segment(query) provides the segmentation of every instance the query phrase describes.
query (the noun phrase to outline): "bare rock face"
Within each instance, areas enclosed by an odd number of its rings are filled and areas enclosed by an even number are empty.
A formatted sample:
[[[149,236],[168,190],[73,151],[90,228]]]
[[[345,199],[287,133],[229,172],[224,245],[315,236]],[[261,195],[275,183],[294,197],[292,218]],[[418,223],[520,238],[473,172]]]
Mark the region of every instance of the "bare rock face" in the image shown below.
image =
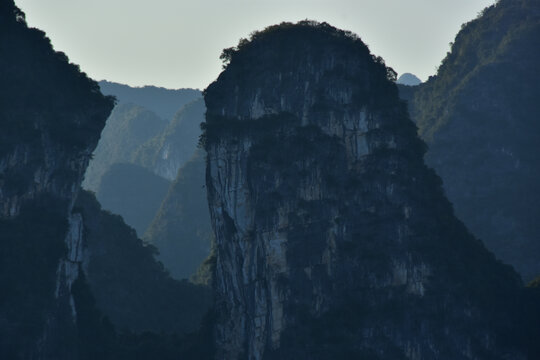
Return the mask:
[[[282,24],[254,34],[249,41],[243,39],[237,48],[225,50],[222,56],[228,63],[220,77],[204,91],[207,108],[204,142],[207,152],[207,185],[212,222],[216,237],[216,269],[214,285],[218,318],[215,330],[219,359],[336,359],[355,358],[378,359],[484,359],[521,358],[518,352],[501,341],[501,332],[513,298],[521,282],[512,269],[497,262],[454,216],[451,204],[445,199],[438,176],[422,162],[425,148],[408,116],[407,108],[398,98],[394,72],[377,59],[355,35],[326,25],[306,21],[296,24]]]

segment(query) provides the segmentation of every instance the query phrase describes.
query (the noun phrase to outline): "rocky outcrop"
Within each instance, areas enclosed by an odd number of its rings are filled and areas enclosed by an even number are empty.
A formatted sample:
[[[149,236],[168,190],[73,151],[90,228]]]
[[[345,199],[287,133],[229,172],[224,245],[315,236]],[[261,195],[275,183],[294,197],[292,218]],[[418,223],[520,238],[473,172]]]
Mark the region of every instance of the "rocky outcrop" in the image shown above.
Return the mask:
[[[425,147],[408,116],[406,106],[398,98],[394,72],[373,56],[356,35],[326,25],[306,21],[296,24],[285,23],[257,33],[222,54],[227,67],[205,91],[207,111],[203,142],[207,151],[207,189],[212,223],[216,237],[216,262],[214,283],[217,317],[215,329],[218,359],[325,359],[348,358],[391,359],[483,359],[522,358],[501,335],[520,281],[512,269],[497,262],[454,216],[452,208],[442,192],[440,179],[422,163]]]
[[[71,286],[76,279],[84,258],[81,243],[81,217],[71,211],[90,156],[98,141],[100,132],[113,106],[113,100],[102,95],[97,84],[81,73],[77,66],[69,63],[66,55],[54,51],[44,33],[27,27],[23,13],[9,0],[0,4],[0,75],[2,79],[0,94],[0,260],[2,266],[0,280],[2,291],[0,306],[0,357],[14,359],[38,358],[73,359],[77,354],[77,342],[74,334],[76,311],[71,293]]]

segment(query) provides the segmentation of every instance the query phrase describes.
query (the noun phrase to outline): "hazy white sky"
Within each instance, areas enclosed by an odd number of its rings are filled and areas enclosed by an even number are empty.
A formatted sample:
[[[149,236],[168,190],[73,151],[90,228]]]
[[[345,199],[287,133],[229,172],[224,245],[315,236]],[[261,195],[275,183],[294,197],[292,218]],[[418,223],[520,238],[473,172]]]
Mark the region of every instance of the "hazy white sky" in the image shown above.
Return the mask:
[[[128,0],[15,0],[16,4],[26,13],[28,25],[45,30],[57,51],[64,51],[70,59],[96,80],[106,79],[135,86],[154,85],[172,88],[190,87],[202,89],[215,79],[221,70],[220,54],[222,49],[236,45],[240,37],[247,37],[251,32],[282,21],[296,21],[308,18],[327,22],[334,26],[357,33],[376,55],[380,56],[399,73],[412,72],[423,80],[434,74],[462,23],[472,20],[484,7],[493,4],[494,0],[226,0],[154,0],[150,1]]]

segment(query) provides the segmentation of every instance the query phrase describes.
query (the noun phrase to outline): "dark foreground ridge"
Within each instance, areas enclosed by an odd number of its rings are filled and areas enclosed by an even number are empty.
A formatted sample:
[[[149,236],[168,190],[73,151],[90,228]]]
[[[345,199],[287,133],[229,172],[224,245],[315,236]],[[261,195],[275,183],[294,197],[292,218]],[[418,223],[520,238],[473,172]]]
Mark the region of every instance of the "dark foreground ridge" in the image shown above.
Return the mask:
[[[394,72],[375,56],[357,36],[322,23],[304,21],[297,24],[285,23],[267,28],[223,52],[224,72],[204,92],[208,112],[202,142],[208,151],[207,184],[211,216],[216,238],[215,282],[217,321],[215,328],[218,359],[525,359],[525,345],[516,341],[530,336],[516,313],[523,285],[513,269],[497,261],[454,215],[452,207],[442,192],[440,178],[422,162],[426,147],[417,135],[404,103],[398,98]]]
[[[114,104],[113,98],[102,96],[98,84],[86,77],[76,65],[71,64],[63,53],[55,52],[43,32],[28,28],[23,14],[11,0],[3,0],[0,5],[0,140],[0,359],[76,359],[79,353],[76,319],[77,315],[72,289],[79,275],[82,259],[81,216],[71,212],[89,158],[98,141],[101,130]]]
[[[144,245],[120,217],[104,212],[91,194],[80,192],[80,185],[91,154],[114,104],[114,99],[102,95],[97,84],[86,76],[61,53],[55,52],[43,32],[28,28],[23,14],[11,0],[1,0],[0,6],[0,359],[12,360],[205,359],[211,357],[212,343],[209,325],[196,332],[212,298],[207,288],[171,279],[154,257],[155,249]]]

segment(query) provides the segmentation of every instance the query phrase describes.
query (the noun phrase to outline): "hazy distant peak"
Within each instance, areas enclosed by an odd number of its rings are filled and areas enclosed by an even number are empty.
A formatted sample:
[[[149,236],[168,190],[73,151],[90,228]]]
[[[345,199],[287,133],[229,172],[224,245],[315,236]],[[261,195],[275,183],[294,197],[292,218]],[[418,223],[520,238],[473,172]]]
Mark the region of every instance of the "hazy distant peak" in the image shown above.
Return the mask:
[[[399,84],[410,86],[416,86],[422,83],[422,82],[418,77],[413,74],[409,73],[404,73],[397,79],[396,83]]]
[[[202,97],[200,90],[187,88],[181,89],[169,89],[153,86],[135,87],[103,80],[98,83],[102,92],[104,95],[114,95],[117,99],[119,103],[134,103],[144,107],[152,111],[162,118],[168,120],[172,119],[176,112],[186,104]]]

